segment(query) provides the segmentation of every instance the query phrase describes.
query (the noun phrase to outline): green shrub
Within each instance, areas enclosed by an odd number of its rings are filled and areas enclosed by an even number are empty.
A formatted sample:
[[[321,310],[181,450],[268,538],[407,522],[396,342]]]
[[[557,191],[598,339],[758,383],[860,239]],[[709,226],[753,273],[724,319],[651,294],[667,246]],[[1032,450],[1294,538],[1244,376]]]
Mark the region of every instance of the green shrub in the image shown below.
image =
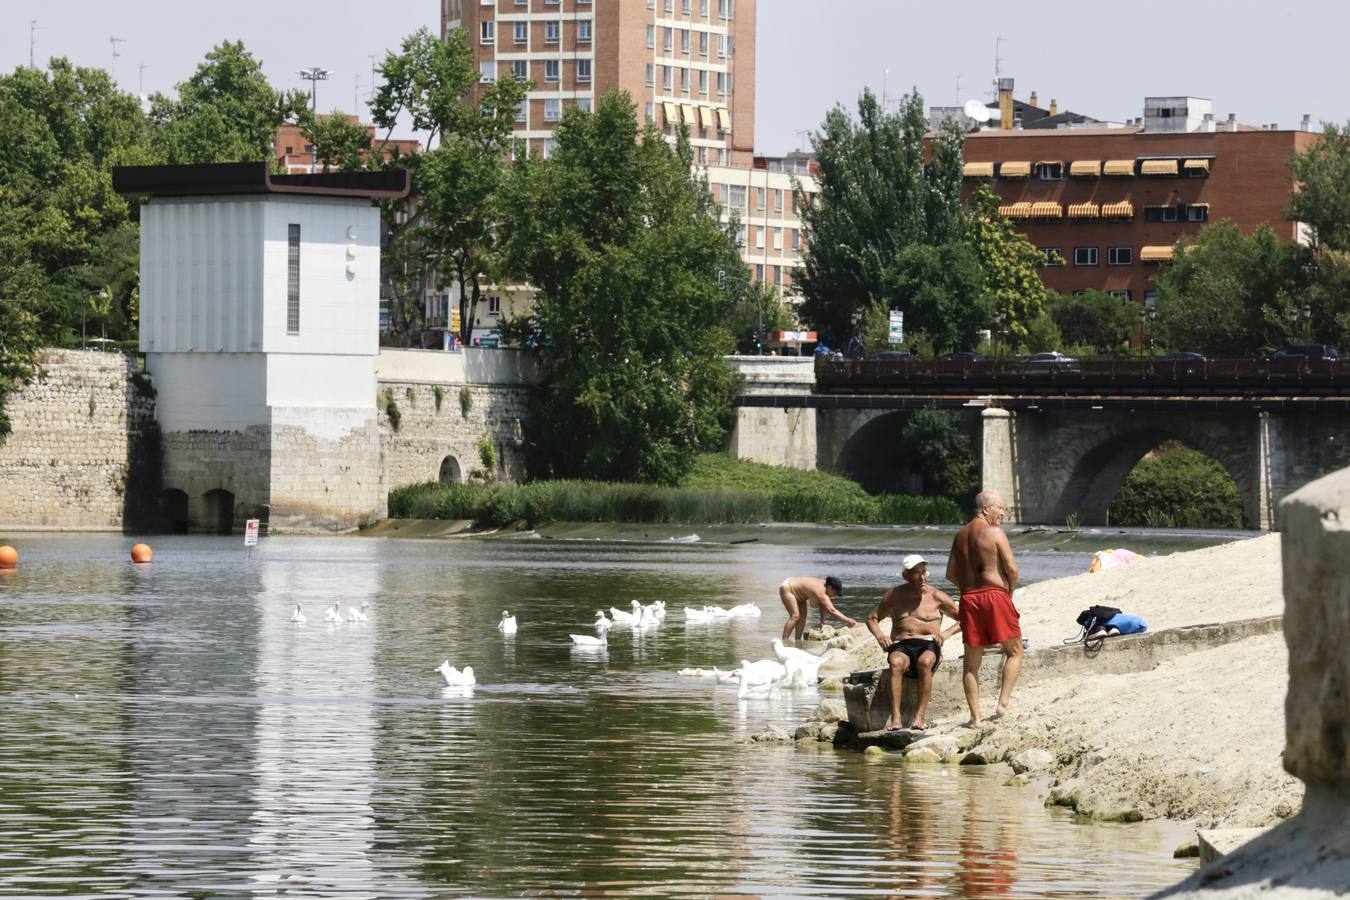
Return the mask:
[[[462,416],[463,418],[467,418],[473,404],[472,395],[468,387],[461,387],[458,393],[458,398]]]
[[[438,384],[433,386],[434,406],[437,413],[441,411],[444,399],[444,390],[442,386]]]
[[[1112,502],[1109,511],[1110,523],[1125,526],[1243,528],[1243,509],[1234,480],[1218,462],[1202,453],[1176,444],[1164,446],[1156,455],[1143,459],[1129,475]]]
[[[392,429],[396,432],[399,431],[401,420],[401,413],[393,395],[392,389],[386,388],[384,396],[384,408]]]
[[[485,434],[479,437],[477,446],[481,464],[489,479],[496,471],[496,450],[490,435]]]

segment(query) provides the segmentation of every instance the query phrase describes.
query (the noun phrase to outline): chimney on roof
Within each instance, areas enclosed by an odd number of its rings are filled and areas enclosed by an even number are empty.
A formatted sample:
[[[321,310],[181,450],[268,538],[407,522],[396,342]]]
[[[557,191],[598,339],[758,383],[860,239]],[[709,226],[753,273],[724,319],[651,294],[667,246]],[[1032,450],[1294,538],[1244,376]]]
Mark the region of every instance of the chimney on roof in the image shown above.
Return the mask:
[[[1028,103],[1032,108],[1038,108],[1038,95],[1036,91],[1032,91]]]
[[[1276,123],[1270,123],[1269,129],[1273,131],[1278,130],[1278,124]]]
[[[1049,114],[1053,116],[1057,115],[1057,99],[1052,98],[1049,109]]]
[[[1013,100],[1014,78],[1000,78],[997,83],[1000,115],[1000,128],[1005,130],[1013,128],[1013,113],[1014,107]]]
[[[1215,123],[1213,113],[1205,113],[1202,118],[1201,131],[1207,133],[1211,133],[1215,132]]]
[[[1307,132],[1311,131],[1311,115],[1304,113],[1302,119],[1300,129],[1302,131]]]
[[[1233,132],[1237,131],[1236,115],[1230,112],[1227,117],[1226,131]]]

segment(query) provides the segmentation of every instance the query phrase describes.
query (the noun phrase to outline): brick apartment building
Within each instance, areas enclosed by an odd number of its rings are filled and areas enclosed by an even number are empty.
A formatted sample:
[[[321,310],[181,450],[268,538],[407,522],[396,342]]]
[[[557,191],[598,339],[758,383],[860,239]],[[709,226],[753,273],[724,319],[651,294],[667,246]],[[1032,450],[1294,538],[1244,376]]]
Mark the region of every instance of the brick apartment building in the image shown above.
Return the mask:
[[[278,129],[274,139],[274,160],[288,174],[308,174],[315,165],[314,148],[303,135],[298,125],[283,124]],[[410,155],[420,149],[420,141],[413,139],[391,139],[388,143],[387,154],[395,147],[400,155]],[[377,134],[375,126],[366,126],[374,147],[383,137]],[[345,116],[349,123],[356,124],[360,121],[355,115]],[[321,114],[316,118],[323,119],[330,116]]]
[[[1317,139],[1304,118],[1303,131],[1239,125],[1231,115],[1226,122],[1214,122],[1210,100],[1184,97],[1146,98],[1143,118],[1116,125],[1077,116],[1074,124],[1040,123],[1049,113],[1027,104],[1009,104],[1012,83],[1008,83],[1002,111],[1016,114],[1011,128],[995,127],[969,133],[964,147],[967,194],[979,183],[987,183],[1000,198],[1000,208],[1039,249],[1057,251],[1063,265],[1047,265],[1041,272],[1047,287],[1068,294],[1096,288],[1146,305],[1154,296],[1153,282],[1160,262],[1171,258],[1177,241],[1194,235],[1208,223],[1229,220],[1247,234],[1267,223],[1282,240],[1298,240],[1300,227],[1282,214],[1291,192],[1290,157]]]

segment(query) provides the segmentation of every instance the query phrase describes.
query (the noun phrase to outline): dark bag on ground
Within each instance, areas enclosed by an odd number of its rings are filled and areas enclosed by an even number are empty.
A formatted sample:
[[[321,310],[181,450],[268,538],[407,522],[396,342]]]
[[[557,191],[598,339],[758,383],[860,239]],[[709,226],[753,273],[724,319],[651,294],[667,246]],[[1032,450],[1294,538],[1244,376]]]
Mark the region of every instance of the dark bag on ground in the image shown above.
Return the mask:
[[[1080,613],[1076,621],[1083,628],[1085,633],[1089,633],[1099,626],[1105,626],[1112,618],[1123,613],[1121,609],[1105,606],[1095,605]]]

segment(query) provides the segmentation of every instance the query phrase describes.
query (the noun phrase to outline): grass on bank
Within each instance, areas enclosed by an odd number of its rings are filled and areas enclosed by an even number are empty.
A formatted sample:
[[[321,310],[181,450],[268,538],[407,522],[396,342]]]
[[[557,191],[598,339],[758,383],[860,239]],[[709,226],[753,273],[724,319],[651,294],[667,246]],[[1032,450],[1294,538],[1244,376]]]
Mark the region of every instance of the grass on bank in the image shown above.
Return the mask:
[[[882,524],[950,524],[962,521],[960,508],[948,498],[901,495],[869,495],[855,482],[827,473],[789,469],[735,460],[719,454],[704,454],[678,487],[637,484],[574,481],[471,483],[449,485],[431,482],[397,488],[389,494],[389,516],[432,519],[471,519],[481,526],[496,527],[522,520],[534,524],[551,521],[659,524],[744,524],[762,522],[800,522]]]

